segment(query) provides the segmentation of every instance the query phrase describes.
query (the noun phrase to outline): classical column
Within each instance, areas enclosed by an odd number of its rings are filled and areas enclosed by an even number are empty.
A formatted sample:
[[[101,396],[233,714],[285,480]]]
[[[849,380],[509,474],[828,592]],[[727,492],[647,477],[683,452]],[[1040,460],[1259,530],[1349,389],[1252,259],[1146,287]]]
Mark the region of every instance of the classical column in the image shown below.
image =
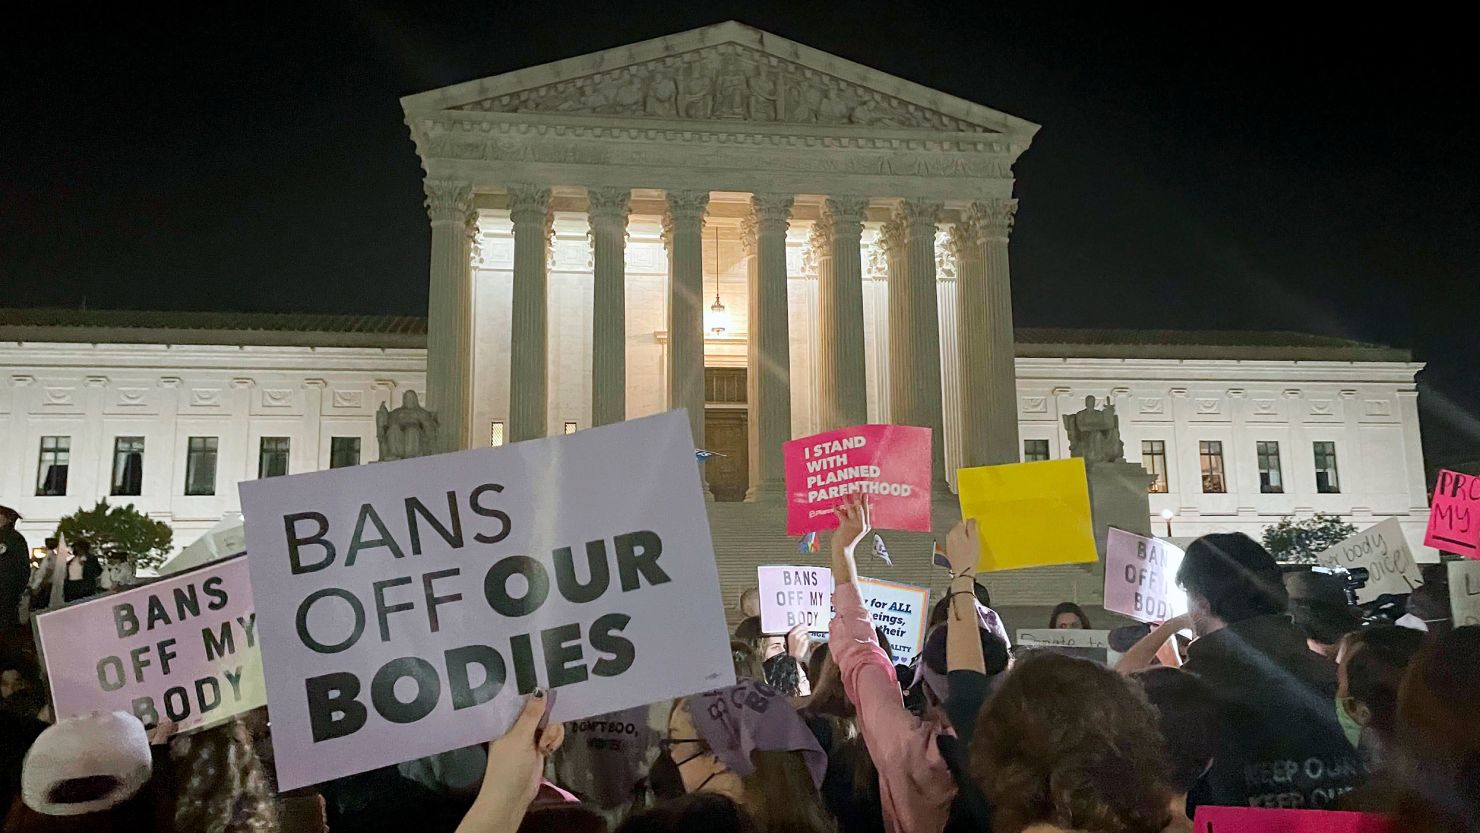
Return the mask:
[[[595,188],[588,192],[588,210],[594,269],[593,283],[592,398],[592,425],[596,426],[623,421],[625,417],[626,380],[625,373],[625,248],[630,197],[629,189],[613,188]]]
[[[752,318],[749,327],[749,375],[753,382],[748,404],[752,476],[747,496],[750,501],[785,495],[782,443],[791,438],[791,405],[787,270],[785,244],[793,200],[790,195],[758,194],[752,196],[749,230],[754,236],[754,271],[750,285]]]
[[[510,386],[509,441],[514,442],[544,437],[548,431],[548,258],[552,216],[549,209],[550,193],[548,189],[529,185],[510,185],[507,190],[510,215],[513,227],[514,249],[510,358],[511,377]]]
[[[1017,200],[994,200],[973,205],[970,211],[981,232],[981,269],[977,302],[969,306],[958,303],[958,310],[968,310],[969,327],[958,319],[958,333],[971,335],[978,343],[973,344],[973,354],[984,358],[979,369],[966,364],[965,342],[961,341],[963,382],[970,377],[970,385],[963,385],[963,394],[969,389],[978,406],[965,394],[962,398],[964,414],[976,416],[973,423],[963,419],[963,425],[975,425],[984,444],[979,464],[969,457],[965,465],[1016,463],[1020,458],[1018,412],[1015,366],[1015,346],[1008,251],[1009,237],[1017,204]]]
[[[662,222],[663,238],[669,261],[669,289],[667,371],[668,404],[670,408],[687,407],[696,448],[702,448],[704,435],[704,303],[702,265],[702,232],[709,194],[701,191],[668,191],[667,208]]]
[[[937,492],[946,491],[938,310],[934,248],[941,203],[909,200],[902,203],[898,215],[884,228],[885,244],[889,247],[890,359],[891,419],[893,423],[926,427],[932,429],[932,479]]]
[[[818,260],[819,288],[819,393],[822,430],[831,430],[867,422],[867,393],[863,317],[861,235],[867,201],[863,199],[840,197],[826,199],[821,218],[814,226],[812,246]]]
[[[470,228],[476,228],[476,215],[472,208],[472,188],[468,183],[429,179],[424,184],[426,206],[432,230],[428,306],[427,365],[427,407],[438,414],[441,436],[436,440],[441,450],[454,450],[467,447],[469,415],[471,411],[471,316],[472,294],[470,260]]]

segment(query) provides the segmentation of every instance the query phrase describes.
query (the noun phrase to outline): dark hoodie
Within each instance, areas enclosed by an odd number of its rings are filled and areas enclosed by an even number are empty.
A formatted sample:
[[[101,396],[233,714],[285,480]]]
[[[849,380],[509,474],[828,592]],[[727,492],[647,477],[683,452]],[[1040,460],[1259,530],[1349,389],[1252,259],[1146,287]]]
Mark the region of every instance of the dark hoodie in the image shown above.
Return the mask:
[[[1237,622],[1192,643],[1185,669],[1202,677],[1214,689],[1228,729],[1226,743],[1216,754],[1211,769],[1190,795],[1191,804],[1321,809],[1361,782],[1364,772],[1358,755],[1345,738],[1335,715],[1336,668],[1333,663],[1309,650],[1304,634],[1284,615],[1264,615]]]

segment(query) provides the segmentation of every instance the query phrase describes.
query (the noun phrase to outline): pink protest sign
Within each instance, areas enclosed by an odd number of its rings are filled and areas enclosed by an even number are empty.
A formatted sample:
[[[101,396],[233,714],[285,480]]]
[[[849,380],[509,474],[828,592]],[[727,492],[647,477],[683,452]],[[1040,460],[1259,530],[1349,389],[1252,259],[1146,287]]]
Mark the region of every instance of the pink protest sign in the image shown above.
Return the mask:
[[[267,704],[246,557],[237,557],[139,587],[36,616],[38,640],[51,684],[56,717],[65,719],[99,709],[136,713],[147,725],[169,718],[179,732],[205,727]]]
[[[1429,520],[1424,541],[1425,545],[1474,559],[1480,559],[1480,477],[1441,469],[1435,483]]]
[[[784,443],[783,452],[788,500],[787,534],[798,535],[837,527],[833,510],[850,494],[863,493],[869,501],[874,528],[929,532],[930,526],[931,431],[926,428],[892,425],[864,425],[822,433]]]
[[[1389,833],[1392,829],[1391,822],[1384,816],[1367,813],[1237,807],[1199,806],[1194,819],[1194,830],[1198,833]]]

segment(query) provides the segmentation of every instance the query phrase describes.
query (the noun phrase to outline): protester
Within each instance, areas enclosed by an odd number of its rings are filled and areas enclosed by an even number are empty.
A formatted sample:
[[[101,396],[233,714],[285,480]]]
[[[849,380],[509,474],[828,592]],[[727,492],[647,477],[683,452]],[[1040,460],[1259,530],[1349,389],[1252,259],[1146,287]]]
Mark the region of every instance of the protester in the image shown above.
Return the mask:
[[[823,644],[813,653],[813,660],[821,658],[812,695],[801,715],[827,756],[827,768],[821,789],[824,804],[842,831],[849,833],[877,833],[885,830],[877,772],[859,729],[856,710],[843,687],[841,672],[827,645]]]
[[[798,714],[781,694],[762,683],[747,679],[734,686],[678,700],[672,712],[664,746],[679,771],[686,792],[716,792],[737,801],[752,815],[761,833],[831,833],[836,827],[823,805],[819,792],[826,771],[826,756]]]
[[[0,659],[0,710],[25,718],[37,718],[48,704],[41,678],[37,670],[25,658]]]
[[[750,815],[734,800],[718,793],[702,792],[681,797],[635,815],[620,826],[616,833],[724,833],[760,833]]]
[[[1446,633],[1454,627],[1451,609],[1447,565],[1443,564],[1419,564],[1424,581],[1408,597],[1405,614],[1395,624],[1438,635]]]
[[[742,591],[739,597],[737,608],[742,619],[761,616],[759,587],[751,587]]]
[[[197,831],[204,833],[263,833],[280,830],[277,810],[264,768],[254,749],[246,725],[238,718],[213,728],[174,737],[170,744],[170,756],[176,778],[174,820],[176,830],[182,833]]]
[[[1040,650],[1019,661],[990,699],[977,722],[970,752],[974,775],[991,808],[992,833],[1091,831],[1098,833],[1158,833],[1169,823],[1170,772],[1155,712],[1136,683],[1093,662]]]
[[[1474,833],[1480,816],[1480,719],[1474,705],[1480,702],[1480,626],[1462,626],[1432,640],[1415,659],[1404,676],[1398,698],[1394,776],[1403,792],[1394,815],[1394,830],[1433,833]]]
[[[0,632],[19,625],[21,600],[27,588],[31,569],[29,548],[25,539],[14,526],[22,518],[17,511],[7,506],[0,506]]]
[[[1260,544],[1237,532],[1203,536],[1188,546],[1176,580],[1188,593],[1190,620],[1198,639],[1190,645],[1185,669],[1202,677],[1213,688],[1229,739],[1204,780],[1192,791],[1192,804],[1323,808],[1362,780],[1362,768],[1354,750],[1346,741],[1333,710],[1337,686],[1335,664],[1308,649],[1305,635],[1287,617],[1288,599],[1278,564]]]
[[[1337,713],[1349,741],[1358,751],[1365,765],[1374,774],[1363,785],[1343,795],[1336,806],[1340,809],[1387,813],[1394,809],[1399,795],[1397,788],[1398,762],[1390,759],[1394,750],[1399,691],[1407,668],[1424,645],[1424,634],[1406,627],[1376,626],[1347,636],[1340,647],[1338,670]]]
[[[562,724],[540,725],[549,699],[543,689],[537,689],[527,700],[511,728],[501,737],[489,744],[484,780],[476,799],[457,829],[457,833],[517,833],[530,804],[538,793],[547,758],[559,748],[565,736]]]
[[[83,539],[71,544],[72,556],[67,560],[63,591],[64,603],[69,603],[94,596],[100,592],[100,583],[105,569],[93,554],[91,541]]]
[[[57,578],[61,573],[63,559],[58,553],[59,540],[53,536],[43,539],[45,554],[33,567],[28,586],[28,595],[31,611],[37,611],[59,607],[61,603],[61,584]]]
[[[1114,668],[1118,673],[1129,674],[1159,665],[1173,668],[1183,666],[1183,659],[1177,634],[1191,627],[1192,622],[1190,614],[1182,614],[1149,629],[1144,636],[1123,651]],[[1117,649],[1117,645],[1111,644],[1112,649]]]
[[[1213,691],[1199,677],[1175,668],[1161,667],[1136,672],[1131,676],[1139,683],[1159,717],[1158,724],[1167,749],[1170,767],[1169,784],[1173,793],[1168,808],[1172,819],[1163,833],[1192,833],[1193,827],[1187,804],[1188,794],[1211,765],[1222,740],[1223,728]]]
[[[810,638],[805,625],[796,625],[784,636],[764,634],[761,629],[760,619],[757,615],[743,621],[735,628],[735,639],[746,642],[755,654],[760,657],[768,684],[790,696],[803,696],[810,692],[810,682],[807,678],[803,664],[810,646]]]
[[[2,829],[6,833],[39,833],[43,831],[74,831],[92,833],[151,831],[158,833],[197,833],[176,830],[166,787],[169,778],[156,771],[168,758],[151,750],[150,738],[140,720],[125,712],[96,712],[60,721],[39,734],[29,748],[22,768],[20,798],[11,804]]]
[[[1344,581],[1336,575],[1313,572],[1293,572],[1283,577],[1289,597],[1289,611],[1292,619],[1306,636],[1308,648],[1335,662],[1339,645],[1345,636],[1360,629],[1363,623],[1360,611],[1350,605],[1346,596]]]
[[[1085,612],[1076,604],[1068,601],[1057,604],[1051,613],[1049,628],[1054,629],[1092,629],[1090,621]]]

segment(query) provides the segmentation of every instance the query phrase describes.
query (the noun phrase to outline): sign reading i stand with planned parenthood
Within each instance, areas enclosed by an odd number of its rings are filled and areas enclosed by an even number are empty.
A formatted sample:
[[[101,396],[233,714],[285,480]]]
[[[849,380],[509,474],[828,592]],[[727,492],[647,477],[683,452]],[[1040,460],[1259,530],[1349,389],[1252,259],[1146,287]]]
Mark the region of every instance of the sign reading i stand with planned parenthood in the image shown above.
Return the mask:
[[[930,531],[931,431],[926,428],[892,425],[863,425],[819,434],[783,443],[784,472],[788,497],[787,534],[796,535],[837,528],[837,520],[833,510],[852,494],[864,494],[869,502],[871,523],[875,528],[920,531]]]
[[[719,584],[688,417],[677,411],[562,436],[487,449],[245,482],[240,487],[280,787],[290,789],[454,749],[502,735],[536,686],[558,691],[550,719],[563,722],[730,685],[734,679]]]
[[[134,713],[149,726],[164,719],[173,722],[177,733],[205,727],[266,704],[247,561],[238,557],[140,587],[39,615],[35,620],[38,638],[51,685],[56,718],[68,718],[99,710],[119,710]]]

